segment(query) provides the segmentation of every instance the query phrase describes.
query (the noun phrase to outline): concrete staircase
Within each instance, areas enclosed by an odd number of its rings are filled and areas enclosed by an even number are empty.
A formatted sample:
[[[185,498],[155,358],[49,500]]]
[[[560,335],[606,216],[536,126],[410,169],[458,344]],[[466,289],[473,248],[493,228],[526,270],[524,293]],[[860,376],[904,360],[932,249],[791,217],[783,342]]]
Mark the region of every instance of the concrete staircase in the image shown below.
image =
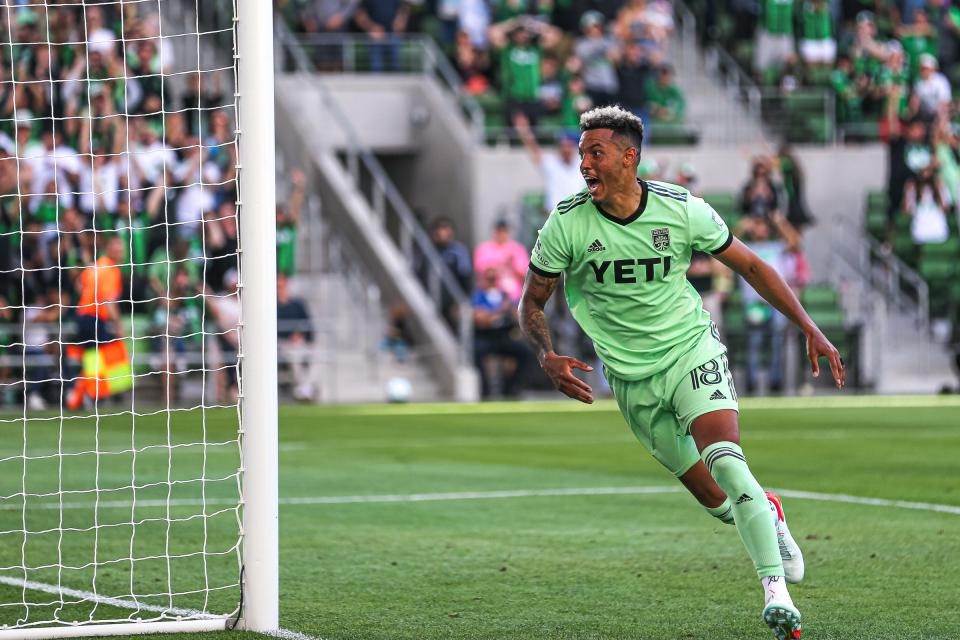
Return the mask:
[[[386,327],[386,320],[378,289],[372,282],[357,282],[357,275],[326,271],[298,275],[293,284],[295,292],[307,302],[315,326],[313,400],[324,403],[351,403],[382,402],[387,399],[386,384],[393,378],[403,378],[412,384],[412,393],[408,401],[418,402],[439,401],[445,397],[431,376],[429,368],[422,362],[416,349],[412,350],[406,362],[401,363],[391,354],[380,349],[380,343]]]
[[[687,107],[687,122],[696,123],[701,135],[700,142],[706,145],[729,144],[758,145],[768,142],[758,119],[752,116],[739,96],[734,85],[719,74],[712,62],[715,54],[688,46],[680,29],[670,41],[669,59],[678,61],[675,77],[685,96]]]
[[[925,333],[917,329],[914,320],[905,314],[893,312],[888,315],[886,346],[880,350],[876,391],[882,394],[939,393],[945,386],[956,387],[957,379],[950,366],[950,357],[945,345],[933,340]]]

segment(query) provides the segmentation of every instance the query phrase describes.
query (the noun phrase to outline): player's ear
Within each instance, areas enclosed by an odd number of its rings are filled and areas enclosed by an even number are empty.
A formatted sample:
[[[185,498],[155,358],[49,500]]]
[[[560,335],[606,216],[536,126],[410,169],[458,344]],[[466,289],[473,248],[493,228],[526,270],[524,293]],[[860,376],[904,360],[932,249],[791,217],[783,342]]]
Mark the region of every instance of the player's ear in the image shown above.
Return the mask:
[[[636,166],[639,159],[638,154],[638,150],[634,147],[630,146],[625,150],[624,157],[624,166]]]

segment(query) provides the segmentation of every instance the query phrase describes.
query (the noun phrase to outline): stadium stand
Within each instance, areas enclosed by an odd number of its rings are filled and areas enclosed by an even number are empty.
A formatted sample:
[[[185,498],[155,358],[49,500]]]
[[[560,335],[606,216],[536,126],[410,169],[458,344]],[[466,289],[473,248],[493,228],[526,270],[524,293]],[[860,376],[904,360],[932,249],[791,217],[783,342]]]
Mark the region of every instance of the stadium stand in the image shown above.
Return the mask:
[[[80,365],[72,356],[64,360],[50,337],[61,322],[71,336],[85,305],[84,270],[99,259],[112,238],[121,238],[122,290],[110,294],[118,302],[117,327],[120,336],[146,336],[126,340],[135,373],[164,369],[167,376],[197,365],[203,358],[200,327],[204,317],[196,297],[207,290],[221,295],[235,279],[237,258],[235,196],[232,177],[236,161],[232,117],[233,97],[226,94],[224,71],[168,76],[181,49],[169,41],[161,52],[156,4],[140,3],[121,17],[118,5],[23,7],[2,14],[3,32],[11,34],[16,46],[1,49],[3,81],[0,98],[0,245],[0,302],[6,309],[2,317],[3,354],[0,361],[0,380],[44,379],[43,372],[61,365],[68,374]],[[295,272],[298,214],[304,184],[295,174],[290,206],[277,211],[279,269],[289,275]],[[53,385],[43,383],[27,395],[33,409],[55,401]],[[17,403],[23,390],[7,383],[0,404]],[[121,151],[125,135],[131,139],[131,153]],[[39,34],[48,32],[52,46],[48,47]],[[121,41],[126,41],[127,60],[122,59]],[[172,342],[156,337],[172,331]],[[16,84],[6,72],[16,68]],[[84,31],[94,35],[85,45]]]
[[[689,3],[697,16],[701,39],[724,48],[766,88],[772,108],[766,119],[774,121],[787,116],[794,124],[787,133],[793,141],[826,142],[835,135],[823,120],[825,106],[832,108],[827,120],[837,120],[837,135],[853,140],[868,140],[886,137],[881,125],[887,111],[894,110],[903,118],[937,110],[926,99],[938,93],[941,101],[950,102],[949,85],[960,82],[960,9],[948,3],[841,2],[835,4],[813,1],[797,3],[766,0],[756,3],[716,3],[694,0]]]
[[[656,78],[668,67],[668,39],[675,26],[670,2],[625,2],[616,10],[594,11],[587,2],[519,2],[499,0],[491,3],[477,2],[464,3],[451,11],[435,3],[387,3],[406,7],[405,24],[393,23],[404,33],[425,33],[434,37],[458,73],[465,92],[483,108],[488,141],[519,143],[512,118],[519,111],[531,122],[538,140],[552,141],[560,131],[575,128],[580,114],[597,104],[616,102],[629,106],[650,125],[652,144],[694,144],[697,139],[696,129],[685,123],[682,93],[674,84],[659,88]],[[325,42],[312,48],[313,61],[319,69],[384,70],[408,71],[418,69],[417,47],[397,31],[390,31],[387,44],[356,46],[344,40],[317,40],[318,36],[347,32],[371,33],[365,14],[376,2],[342,3],[346,8],[332,14],[323,8],[329,3],[300,3],[291,0],[277,3],[291,28],[305,42]],[[378,47],[389,47],[392,63],[387,70],[378,60]]]

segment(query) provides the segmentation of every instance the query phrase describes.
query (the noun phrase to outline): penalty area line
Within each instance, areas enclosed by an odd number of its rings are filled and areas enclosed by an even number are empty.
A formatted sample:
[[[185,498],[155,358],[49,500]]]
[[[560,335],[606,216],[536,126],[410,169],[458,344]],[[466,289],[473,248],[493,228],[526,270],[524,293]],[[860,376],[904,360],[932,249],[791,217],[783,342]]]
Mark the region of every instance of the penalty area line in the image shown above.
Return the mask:
[[[58,596],[62,600],[65,596],[83,601],[96,603],[119,608],[162,614],[179,618],[190,618],[206,620],[226,619],[233,616],[216,615],[196,610],[173,607],[164,607],[136,601],[126,597],[122,598],[105,596],[93,592],[80,590],[58,585],[34,581],[12,576],[0,576],[0,584],[33,591],[37,591]],[[292,630],[282,628],[275,631],[261,634],[285,640],[324,640],[319,637]],[[134,622],[134,620],[124,620],[116,622]]]
[[[265,633],[267,636],[279,638],[283,640],[322,640],[324,639],[318,636],[313,636],[300,632],[287,629],[280,629],[274,632]]]

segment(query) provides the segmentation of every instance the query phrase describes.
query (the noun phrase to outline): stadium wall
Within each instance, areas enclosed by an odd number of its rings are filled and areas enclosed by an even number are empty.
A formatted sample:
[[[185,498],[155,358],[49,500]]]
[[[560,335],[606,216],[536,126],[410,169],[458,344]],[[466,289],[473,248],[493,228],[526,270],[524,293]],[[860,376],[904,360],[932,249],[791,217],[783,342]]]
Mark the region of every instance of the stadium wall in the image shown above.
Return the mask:
[[[422,214],[424,225],[438,215],[448,216],[456,222],[462,238],[471,243],[476,241],[470,221],[474,185],[472,168],[474,141],[450,94],[444,91],[433,77],[419,74],[375,75],[353,74],[326,74],[322,80],[344,112],[351,120],[363,144],[375,152],[411,208]]]

